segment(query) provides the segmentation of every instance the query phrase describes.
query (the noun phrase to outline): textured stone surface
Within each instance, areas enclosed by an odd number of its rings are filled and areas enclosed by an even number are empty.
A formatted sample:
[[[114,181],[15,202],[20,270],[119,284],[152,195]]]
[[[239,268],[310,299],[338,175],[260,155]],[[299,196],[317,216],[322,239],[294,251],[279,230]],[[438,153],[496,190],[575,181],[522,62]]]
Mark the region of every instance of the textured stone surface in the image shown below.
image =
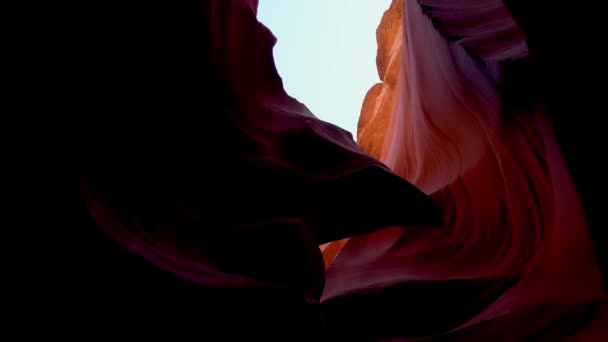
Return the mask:
[[[390,7],[384,14],[376,32],[376,36],[378,45],[376,61],[379,76],[382,82],[374,85],[367,93],[363,101],[357,132],[358,144],[363,150],[376,158],[380,158],[385,135],[388,125],[392,108],[392,101],[400,67],[402,36],[402,26],[403,0],[393,0]]]
[[[362,106],[361,112],[361,116],[359,120],[358,133],[359,138],[358,143],[361,148],[375,158],[380,158],[385,134],[390,120],[390,113],[392,109],[394,88],[393,86],[385,83],[377,83],[367,93]]]
[[[324,284],[325,268],[319,245],[372,231],[394,224],[441,224],[441,211],[432,199],[358,148],[349,132],[316,118],[305,106],[287,94],[273,62],[274,35],[255,18],[256,0],[217,0],[128,2],[113,0],[91,4],[72,28],[87,39],[68,40],[70,46],[87,45],[73,58],[83,98],[71,99],[63,107],[87,113],[74,123],[74,142],[81,149],[68,192],[59,191],[68,201],[56,204],[68,220],[44,223],[50,227],[76,221],[73,232],[63,229],[56,244],[44,242],[53,253],[59,251],[63,256],[50,262],[53,280],[39,286],[40,274],[31,282],[44,297],[55,298],[67,315],[60,319],[113,335],[131,324],[133,333],[154,335],[160,325],[171,331],[184,331],[188,316],[211,337],[220,332],[224,341],[242,340],[230,334],[247,333],[247,339],[282,341],[319,341],[321,326],[318,305]],[[90,319],[95,313],[110,311],[104,320]],[[89,21],[91,26],[81,27],[81,22]],[[235,329],[221,331],[227,324]]]
[[[393,0],[389,8],[384,14],[380,24],[376,32],[376,36],[378,47],[376,61],[380,79],[387,83],[394,85],[397,79],[397,72],[400,63],[395,63],[395,57],[398,57],[402,40],[400,36],[401,32],[403,7],[403,0]]]
[[[429,194],[444,210],[444,223],[441,229],[422,229],[411,226],[395,226],[349,239],[327,269],[322,303],[328,326],[341,334],[342,340],[403,340],[407,337],[426,337],[430,340],[485,341],[561,340],[578,333],[573,340],[606,341],[608,336],[605,294],[588,229],[588,218],[555,138],[553,120],[556,112],[543,105],[551,87],[535,87],[535,67],[542,66],[553,73],[560,69],[541,64],[548,55],[530,55],[522,32],[501,0],[404,0],[402,58],[395,59],[402,69],[396,71],[399,81],[394,85],[392,60],[399,56],[387,45],[400,46],[399,37],[390,41],[390,29],[399,26],[386,22],[392,18],[389,10],[380,26],[378,69],[383,82],[372,87],[363,103],[358,134],[358,145],[376,157],[381,146],[380,160],[394,172]],[[545,42],[560,32],[547,30],[545,24],[538,23]],[[393,106],[383,105],[391,86],[393,90]],[[564,41],[553,54],[558,55],[573,42]],[[565,114],[578,122],[577,107]],[[388,130],[378,123],[389,116]],[[564,59],[562,65],[577,67]]]
[[[373,157],[380,159],[385,136],[390,120],[392,110],[394,93],[401,64],[402,24],[403,8],[404,4],[403,0],[393,0],[390,6],[385,12],[376,31],[377,49],[376,63],[379,76],[382,82],[374,85],[369,89],[363,101],[357,128],[357,143],[361,149]],[[322,246],[322,252],[326,266],[329,266],[348,239],[344,239]]]

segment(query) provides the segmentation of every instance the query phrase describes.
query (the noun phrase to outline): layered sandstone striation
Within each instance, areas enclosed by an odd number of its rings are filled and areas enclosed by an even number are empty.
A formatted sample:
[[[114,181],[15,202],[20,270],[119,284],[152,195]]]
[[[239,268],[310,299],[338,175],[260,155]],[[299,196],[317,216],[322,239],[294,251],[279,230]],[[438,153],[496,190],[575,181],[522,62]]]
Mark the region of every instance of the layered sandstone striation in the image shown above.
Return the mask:
[[[376,33],[376,37],[378,45],[376,62],[379,76],[382,82],[373,85],[367,93],[363,102],[357,129],[358,144],[362,149],[374,157],[380,158],[385,135],[393,106],[393,98],[400,68],[401,48],[403,41],[402,26],[403,0],[393,0],[389,8],[384,14]]]
[[[373,85],[368,91],[363,101],[357,129],[357,143],[360,148],[375,158],[380,159],[385,135],[388,127],[393,106],[393,99],[401,63],[401,47],[403,40],[402,21],[404,0],[393,0],[390,6],[385,12],[376,31],[377,49],[376,63],[379,77],[382,82]],[[332,263],[348,239],[343,239],[320,246],[326,267]]]
[[[471,0],[449,1],[427,0],[394,0],[378,29],[378,71],[382,81],[370,89],[363,103],[358,130],[358,144],[400,176],[431,196],[444,211],[443,227],[434,229],[411,226],[392,226],[364,235],[349,238],[327,269],[322,302],[328,326],[346,340],[400,340],[411,337],[426,337],[430,340],[481,341],[496,339],[515,341],[544,339],[557,341],[568,335],[575,340],[608,340],[608,318],[602,276],[594,255],[587,214],[556,140],[553,119],[561,119],[558,113],[543,104],[552,87],[531,87],[537,81],[534,68],[541,66],[552,72],[557,69],[542,64],[547,55],[530,53],[526,36],[502,0]],[[545,43],[554,34],[543,27]]]

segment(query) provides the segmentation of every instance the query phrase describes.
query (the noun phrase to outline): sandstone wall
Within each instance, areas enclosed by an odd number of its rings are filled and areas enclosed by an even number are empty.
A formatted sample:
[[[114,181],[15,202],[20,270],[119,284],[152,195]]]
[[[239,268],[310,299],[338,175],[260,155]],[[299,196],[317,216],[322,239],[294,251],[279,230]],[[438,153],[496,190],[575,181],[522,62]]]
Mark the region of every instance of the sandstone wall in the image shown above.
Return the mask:
[[[374,85],[369,89],[363,101],[357,131],[357,143],[363,150],[376,158],[380,158],[385,135],[389,122],[393,104],[393,98],[401,63],[402,28],[403,0],[393,0],[388,10],[384,13],[376,33],[376,37],[378,46],[376,60],[379,77],[382,82]],[[322,245],[321,249],[326,266],[330,265],[348,239],[345,239]]]
[[[357,139],[360,147],[375,158],[380,158],[385,135],[388,126],[393,104],[393,97],[400,69],[401,49],[403,40],[402,31],[403,0],[393,0],[389,8],[384,14],[376,33],[378,46],[376,62],[379,76],[382,82],[373,85],[367,93],[363,102],[357,129]]]

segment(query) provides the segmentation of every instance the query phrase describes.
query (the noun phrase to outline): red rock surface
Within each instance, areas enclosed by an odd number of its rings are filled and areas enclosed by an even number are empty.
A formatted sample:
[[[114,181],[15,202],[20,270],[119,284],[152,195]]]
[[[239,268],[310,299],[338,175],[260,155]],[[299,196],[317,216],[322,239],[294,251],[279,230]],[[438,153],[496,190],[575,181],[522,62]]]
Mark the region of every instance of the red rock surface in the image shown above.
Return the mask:
[[[327,281],[323,301],[328,317],[336,331],[350,331],[351,336],[377,338],[426,336],[430,339],[464,341],[548,339],[561,339],[565,336],[599,341],[608,337],[605,295],[602,279],[594,254],[585,212],[575,185],[568,172],[548,118],[554,113],[544,106],[543,90],[529,88],[533,75],[528,68],[531,62],[524,34],[500,0],[476,1],[405,0],[393,2],[378,29],[378,69],[383,82],[372,87],[364,100],[358,129],[358,144],[367,152],[378,157],[396,173],[430,194],[446,211],[444,228],[432,231],[409,227],[393,227],[348,240],[327,270]],[[395,9],[403,4],[403,17],[394,13]],[[391,46],[399,45],[401,54],[391,50]],[[398,67],[391,62],[395,57]]]
[[[387,167],[361,150],[345,130],[317,119],[305,106],[286,94],[271,55],[276,38],[256,18],[256,0],[220,0],[124,2],[111,0],[93,4],[79,30],[86,34],[90,48],[80,52],[78,73],[86,76],[79,87],[83,110],[94,124],[82,125],[78,143],[83,150],[75,170],[80,188],[73,217],[80,220],[74,234],[79,240],[77,244],[63,242],[54,249],[72,256],[55,267],[65,269],[52,296],[61,300],[68,324],[90,331],[115,332],[126,327],[140,336],[153,336],[156,329],[166,328],[174,332],[191,328],[212,339],[231,340],[243,334],[247,339],[315,341],[323,335],[319,304],[324,282],[324,267],[319,245],[398,224],[439,225],[442,211],[426,194],[392,173]],[[101,312],[108,312],[101,321],[91,318]],[[87,301],[74,298],[84,291]],[[397,193],[402,200],[394,202]]]
[[[403,0],[394,0],[383,16],[376,32],[376,37],[378,45],[376,62],[379,76],[382,82],[373,86],[367,93],[363,102],[357,130],[357,144],[365,151],[376,158],[380,158],[385,135],[388,125],[393,104],[394,91],[397,83],[397,77],[401,66],[402,24]]]
[[[592,116],[603,117],[584,105],[606,96],[586,97],[579,89],[592,89],[577,77],[596,60],[578,57],[589,45],[563,44],[562,31],[581,33],[570,12],[592,16],[589,7],[539,0],[542,11],[512,0],[522,31],[500,0],[403,0],[402,36],[389,25],[379,32],[381,85],[373,87],[363,106],[360,144],[380,161],[363,152],[344,130],[319,120],[284,91],[272,59],[273,35],[255,19],[257,0],[112,1],[81,2],[65,23],[68,45],[79,47],[62,72],[72,86],[57,99],[68,97],[61,109],[74,114],[74,140],[80,150],[65,168],[72,181],[60,190],[43,188],[46,202],[32,195],[24,214],[42,217],[46,234],[17,241],[21,256],[32,252],[29,242],[45,247],[21,273],[31,275],[31,292],[18,296],[20,309],[28,311],[26,325],[59,336],[91,332],[151,339],[163,333],[214,340],[317,341],[409,341],[413,340],[466,341],[603,341],[608,340],[606,296],[587,226],[601,227],[606,206],[592,196],[605,178],[591,177],[603,152],[593,148],[592,139],[564,139],[570,129],[596,128]],[[402,38],[400,59],[383,42]],[[545,12],[555,7],[564,12],[555,18]],[[396,6],[384,18],[400,18]],[[560,61],[559,68],[549,67],[551,58]],[[566,104],[571,126],[559,104]],[[569,158],[563,159],[564,146],[570,146]],[[540,65],[544,80],[534,79]],[[569,167],[583,162],[583,171]],[[43,175],[50,164],[35,171]],[[28,206],[38,200],[43,208]],[[563,82],[564,76],[580,82]],[[47,209],[58,202],[57,211]]]

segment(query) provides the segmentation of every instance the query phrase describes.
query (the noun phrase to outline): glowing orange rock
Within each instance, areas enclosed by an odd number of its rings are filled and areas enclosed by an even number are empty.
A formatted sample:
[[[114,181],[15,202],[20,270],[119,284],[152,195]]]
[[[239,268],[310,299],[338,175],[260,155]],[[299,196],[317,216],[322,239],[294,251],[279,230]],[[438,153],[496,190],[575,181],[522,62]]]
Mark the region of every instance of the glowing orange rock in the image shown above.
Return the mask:
[[[457,341],[483,341],[495,338],[512,341],[543,337],[552,341],[578,332],[580,339],[605,340],[607,315],[596,308],[606,306],[606,296],[593,251],[585,213],[577,190],[569,174],[555,139],[550,118],[555,114],[544,105],[541,89],[527,89],[523,85],[531,82],[527,66],[534,62],[528,51],[525,36],[500,0],[406,0],[392,2],[404,4],[402,20],[391,27],[404,27],[391,44],[401,48],[401,56],[386,45],[392,35],[386,20],[397,17],[386,13],[380,30],[378,67],[383,83],[372,87],[364,102],[359,124],[358,143],[365,151],[380,158],[394,172],[426,192],[444,208],[444,227],[437,230],[421,230],[416,227],[390,227],[367,235],[350,238],[326,271],[326,284],[322,301],[330,328],[361,339],[382,340],[399,337],[430,336]],[[588,327],[584,317],[595,319]],[[388,129],[380,123],[388,118]]]
[[[401,64],[402,24],[403,0],[394,0],[389,8],[384,14],[376,33],[376,37],[378,45],[376,62],[379,76],[382,82],[374,85],[367,93],[363,102],[357,131],[358,145],[365,151],[376,158],[380,158],[385,135],[388,125],[393,104],[394,93]]]

